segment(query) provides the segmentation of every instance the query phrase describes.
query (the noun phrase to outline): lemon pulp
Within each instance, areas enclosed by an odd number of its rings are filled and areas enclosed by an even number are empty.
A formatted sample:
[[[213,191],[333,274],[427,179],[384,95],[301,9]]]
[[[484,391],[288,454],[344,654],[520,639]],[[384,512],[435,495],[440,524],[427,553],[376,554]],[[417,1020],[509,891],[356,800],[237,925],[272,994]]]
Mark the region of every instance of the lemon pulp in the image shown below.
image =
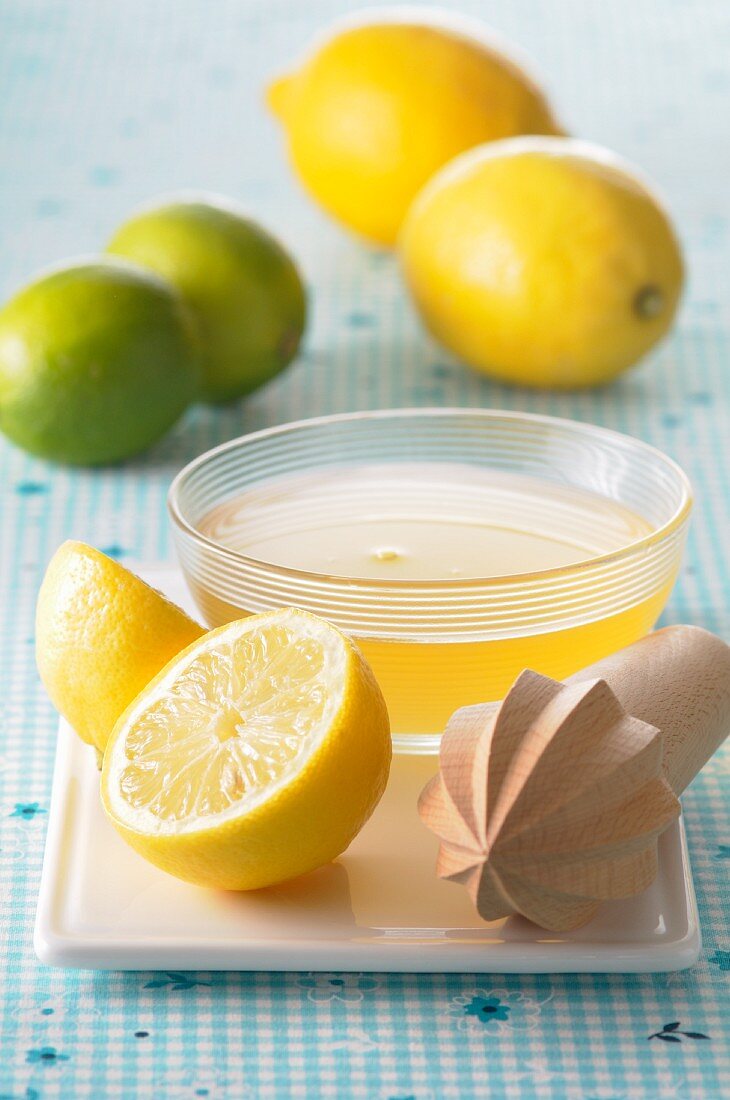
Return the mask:
[[[115,726],[103,762],[102,797],[106,813],[127,842],[151,862],[180,878],[201,885],[244,890],[270,885],[323,865],[342,853],[368,818],[385,789],[391,756],[390,728],[383,696],[364,657],[350,640],[323,620],[296,609],[284,608],[233,622],[206,635],[173,660],[134,701]]]
[[[117,799],[123,799],[138,825],[165,829],[194,828],[224,819],[232,812],[249,811],[265,797],[271,797],[317,747],[341,701],[343,654],[328,635],[295,635],[285,623],[277,623],[258,633],[231,631],[196,649],[182,669],[177,665],[161,680],[149,701],[143,700],[134,713],[127,738],[119,746],[111,768],[120,768]]]

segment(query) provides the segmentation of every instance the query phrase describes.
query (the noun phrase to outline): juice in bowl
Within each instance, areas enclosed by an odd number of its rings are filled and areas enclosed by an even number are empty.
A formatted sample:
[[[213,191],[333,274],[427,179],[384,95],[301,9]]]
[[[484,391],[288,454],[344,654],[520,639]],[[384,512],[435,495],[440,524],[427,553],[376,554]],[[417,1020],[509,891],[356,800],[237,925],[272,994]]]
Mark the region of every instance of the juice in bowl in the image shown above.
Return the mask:
[[[669,458],[640,441],[595,426],[548,417],[488,410],[418,409],[335,415],[269,429],[223,444],[188,464],[174,480],[169,500],[176,545],[185,576],[204,619],[213,626],[272,607],[294,605],[324,617],[355,638],[373,668],[388,703],[396,752],[435,752],[445,723],[458,706],[500,699],[526,666],[559,679],[636,640],[653,628],[677,575],[691,506],[691,491],[685,475]]]

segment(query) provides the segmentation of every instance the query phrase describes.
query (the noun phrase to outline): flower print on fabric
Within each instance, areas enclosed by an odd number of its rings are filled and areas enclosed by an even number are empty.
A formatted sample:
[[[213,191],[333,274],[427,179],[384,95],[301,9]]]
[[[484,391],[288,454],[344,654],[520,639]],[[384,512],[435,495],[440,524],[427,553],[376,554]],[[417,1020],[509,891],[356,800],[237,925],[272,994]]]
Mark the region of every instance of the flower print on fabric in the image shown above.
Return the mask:
[[[193,1062],[169,1068],[155,1078],[155,1096],[163,1097],[167,1100],[216,1100],[223,1097],[234,1097],[238,1100],[255,1100],[255,1094],[251,1086],[244,1076],[245,1071],[240,1067],[233,1067],[226,1073],[221,1066],[215,1065],[212,1056],[205,1054],[198,1054]]]
[[[189,990],[198,987],[211,987],[212,981],[206,981],[198,980],[185,973],[179,972],[165,972],[165,976],[148,981],[144,986],[145,989],[168,988],[174,991],[183,990]]]
[[[101,1014],[99,1009],[91,1006],[86,1000],[80,1001],[74,991],[70,991],[50,998],[46,993],[26,994],[20,997],[15,1004],[11,1013],[14,1018],[32,1024],[54,1024],[67,1019],[73,1019],[77,1024],[97,1019]]]
[[[531,1030],[536,1027],[542,1006],[550,997],[543,1002],[539,1002],[520,992],[503,989],[488,990],[476,989],[453,997],[446,1015],[455,1020],[459,1029],[473,1033],[494,1034],[505,1032]]]
[[[535,1086],[548,1084],[564,1077],[563,1073],[551,1067],[546,1059],[535,1058],[531,1059],[522,1059],[520,1063],[524,1068],[515,1074],[515,1081],[525,1080],[529,1081]]]
[[[28,480],[17,483],[15,487],[15,491],[19,496],[28,497],[43,495],[49,491],[49,485],[42,483]]]
[[[0,834],[0,866],[10,864],[21,862],[27,858],[27,850],[25,844],[25,840],[15,836],[4,836]]]
[[[501,1002],[498,998],[493,996],[486,998],[476,994],[464,1008],[466,1016],[473,1016],[480,1020],[485,1026],[492,1022],[508,1020],[511,1007]]]
[[[120,558],[126,556],[127,552],[125,548],[117,543],[113,543],[99,548],[100,552],[112,558]]]
[[[717,949],[709,959],[710,963],[718,966],[721,971],[730,971],[730,951],[719,949]]]
[[[26,1051],[26,1063],[35,1065],[38,1064],[49,1066],[68,1061],[70,1057],[61,1053],[54,1046],[44,1046]]]
[[[355,1053],[362,1054],[371,1052],[377,1049],[377,1045],[375,1041],[361,1029],[352,1029],[347,1031],[346,1036],[342,1038],[332,1041],[329,1045],[331,1050],[342,1050],[351,1053]]]
[[[656,1039],[671,1043],[681,1043],[684,1038],[692,1040],[710,1040],[711,1037],[703,1033],[694,1031],[679,1030],[681,1025],[679,1020],[664,1024],[660,1030],[647,1037],[649,1041]]]
[[[364,994],[378,988],[379,983],[375,978],[357,973],[311,973],[297,980],[296,984],[301,988],[307,990],[307,996],[310,1001],[319,1002],[341,1001],[347,1003],[356,1003],[363,1000]]]
[[[25,821],[32,821],[38,815],[46,814],[46,810],[40,806],[37,801],[32,803],[16,803],[14,811],[9,816],[12,818],[19,818]]]

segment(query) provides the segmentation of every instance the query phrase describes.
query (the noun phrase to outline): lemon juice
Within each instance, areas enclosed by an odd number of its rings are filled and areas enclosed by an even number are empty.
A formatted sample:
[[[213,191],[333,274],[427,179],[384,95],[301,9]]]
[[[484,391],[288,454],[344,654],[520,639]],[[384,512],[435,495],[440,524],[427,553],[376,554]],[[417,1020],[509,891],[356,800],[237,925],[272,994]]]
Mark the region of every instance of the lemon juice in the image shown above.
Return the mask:
[[[636,512],[599,494],[533,476],[457,463],[396,463],[317,468],[260,483],[212,508],[199,523],[200,534],[242,555],[283,569],[290,579],[299,572],[303,588],[311,582],[343,577],[368,590],[372,611],[358,626],[348,625],[336,600],[329,609],[324,594],[320,612],[353,633],[374,671],[387,700],[394,733],[420,735],[439,732],[457,706],[501,698],[519,672],[527,666],[560,679],[648,632],[665,602],[672,578],[660,589],[613,613],[608,597],[605,616],[581,615],[580,605],[552,621],[550,604],[540,608],[533,628],[501,629],[482,608],[465,629],[455,629],[435,614],[432,622],[400,620],[377,621],[378,594],[418,588],[425,596],[463,583],[468,616],[469,582],[509,578],[539,580],[540,574],[565,568],[626,548],[651,532],[652,525]],[[219,623],[261,608],[233,606],[217,599],[213,610],[207,613]]]

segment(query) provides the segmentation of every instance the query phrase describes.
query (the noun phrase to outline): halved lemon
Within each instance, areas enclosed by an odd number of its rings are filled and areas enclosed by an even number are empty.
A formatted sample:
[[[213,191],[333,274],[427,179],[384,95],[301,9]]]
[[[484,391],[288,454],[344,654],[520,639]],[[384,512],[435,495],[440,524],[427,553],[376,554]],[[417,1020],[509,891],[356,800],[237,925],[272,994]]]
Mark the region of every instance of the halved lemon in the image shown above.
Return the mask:
[[[385,701],[368,664],[352,641],[321,619],[296,609],[281,609],[233,622],[210,632],[173,659],[133,702],[115,725],[104,758],[101,788],[105,811],[126,841],[148,860],[176,877],[201,885],[244,891],[273,884],[326,864],[343,852],[368,818],[385,790],[391,758],[390,729]]]

